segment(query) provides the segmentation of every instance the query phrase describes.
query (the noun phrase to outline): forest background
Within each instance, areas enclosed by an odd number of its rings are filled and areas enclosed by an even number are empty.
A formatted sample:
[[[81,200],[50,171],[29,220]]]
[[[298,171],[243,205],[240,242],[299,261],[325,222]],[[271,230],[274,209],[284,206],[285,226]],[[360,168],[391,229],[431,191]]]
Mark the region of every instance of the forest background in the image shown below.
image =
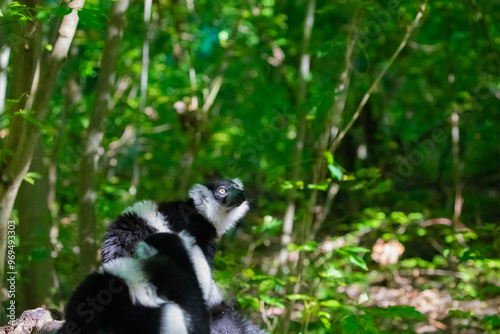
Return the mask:
[[[23,0],[0,2],[0,270],[3,306],[15,300],[17,316],[26,309],[42,306],[62,310],[73,289],[99,262],[99,249],[106,227],[129,205],[141,199],[168,200],[186,197],[190,185],[215,177],[240,177],[244,183],[253,209],[239,226],[222,238],[215,264],[215,278],[227,299],[239,303],[242,312],[271,333],[341,333],[415,332],[492,333],[500,330],[500,230],[499,223],[500,171],[500,1],[330,0],[257,1],[181,0],[86,0],[60,1]],[[15,298],[9,294],[8,272],[16,272]]]

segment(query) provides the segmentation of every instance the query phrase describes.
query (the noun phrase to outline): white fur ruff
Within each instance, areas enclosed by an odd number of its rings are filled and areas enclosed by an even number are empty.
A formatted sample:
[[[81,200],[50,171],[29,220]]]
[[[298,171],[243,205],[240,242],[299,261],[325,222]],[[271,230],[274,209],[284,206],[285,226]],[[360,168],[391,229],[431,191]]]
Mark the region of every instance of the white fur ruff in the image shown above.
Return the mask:
[[[205,217],[209,221],[210,221],[217,231],[218,235],[222,235],[234,226],[249,210],[249,205],[247,201],[245,201],[240,205],[232,209],[228,209],[221,206],[215,200],[210,190],[204,186],[196,183],[189,191],[189,196],[193,199],[195,207],[199,213]]]
[[[131,300],[133,304],[139,304],[147,307],[156,308],[168,302],[157,295],[155,286],[150,283],[146,277],[141,265],[140,260],[132,258],[118,258],[102,265],[98,271],[100,273],[108,273],[120,278],[123,279],[128,287]]]
[[[157,210],[157,206],[154,202],[147,200],[138,202],[127,208],[122,212],[125,214],[130,213],[134,213],[145,220],[147,224],[153,227],[159,232],[171,232],[167,226],[168,224],[162,214]]]

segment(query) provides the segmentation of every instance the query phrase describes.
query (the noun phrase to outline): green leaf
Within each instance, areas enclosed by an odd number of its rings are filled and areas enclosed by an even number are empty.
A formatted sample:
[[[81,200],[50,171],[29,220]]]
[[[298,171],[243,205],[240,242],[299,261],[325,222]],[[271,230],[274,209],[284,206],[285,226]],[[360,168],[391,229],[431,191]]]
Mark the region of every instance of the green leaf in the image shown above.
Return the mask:
[[[420,312],[415,309],[415,307],[411,306],[404,306],[401,305],[397,306],[391,306],[387,307],[387,310],[391,315],[403,318],[421,320],[426,318],[426,316]]]
[[[45,23],[48,21],[50,14],[51,13],[45,10],[41,10],[36,14],[37,19]]]
[[[482,319],[482,323],[484,323],[486,329],[491,331],[500,329],[500,319],[498,315],[489,315],[491,316],[486,316]]]
[[[285,305],[283,303],[283,299],[281,298],[276,298],[270,297],[266,295],[259,295],[259,298],[267,304],[283,309],[285,308]]]
[[[366,248],[355,246],[343,246],[345,247],[341,247],[341,249],[347,252],[356,253],[365,253],[370,252],[370,250]]]
[[[323,306],[336,308],[341,306],[341,304],[336,300],[327,300],[325,301],[321,301],[320,304],[321,305]]]
[[[24,27],[26,25],[28,18],[25,16],[21,16],[18,20],[19,25],[22,27]]]
[[[354,255],[349,257],[349,261],[353,264],[367,271],[368,270],[367,266],[365,262],[360,256]]]
[[[320,271],[319,274],[321,277],[340,278],[344,276],[341,271],[338,270],[331,266],[328,266],[325,271]]]
[[[35,179],[41,179],[41,175],[37,173],[33,172],[29,172],[24,176],[24,180],[32,185],[35,183]]]
[[[243,271],[243,276],[250,278],[254,276],[255,274],[255,273],[252,269],[248,268]]]
[[[308,251],[313,251],[318,248],[318,243],[315,241],[311,241],[302,245],[297,248],[297,251],[303,251],[301,250]]]
[[[291,243],[287,244],[287,250],[289,253],[294,252],[298,249],[298,246],[294,243]]]
[[[332,153],[328,151],[327,151],[324,153],[326,158],[329,165],[333,165],[334,163],[334,158]]]
[[[342,179],[343,174],[339,167],[336,166],[332,164],[329,164],[328,167],[333,177],[334,177],[339,180],[343,180]]]
[[[60,6],[56,7],[53,11],[54,16],[61,18],[68,14],[72,12],[72,9],[66,5],[67,6]]]
[[[448,314],[451,317],[457,319],[469,319],[473,317],[473,315],[471,311],[452,310],[450,310]]]
[[[323,324],[326,329],[330,329],[331,327],[331,322],[325,317],[320,317],[320,320]]]
[[[312,184],[308,184],[308,188],[311,189],[317,189],[322,191],[326,191],[328,188],[328,183],[327,183],[320,185]]]
[[[292,294],[287,296],[289,300],[313,300],[314,298],[310,296],[302,294]]]
[[[247,295],[244,295],[238,298],[238,303],[243,307],[249,307],[249,306],[256,310],[259,310],[260,306],[260,303],[258,298]]]
[[[263,280],[259,285],[259,290],[261,293],[266,292],[274,288],[276,284],[275,283],[272,279],[266,279],[268,280]]]

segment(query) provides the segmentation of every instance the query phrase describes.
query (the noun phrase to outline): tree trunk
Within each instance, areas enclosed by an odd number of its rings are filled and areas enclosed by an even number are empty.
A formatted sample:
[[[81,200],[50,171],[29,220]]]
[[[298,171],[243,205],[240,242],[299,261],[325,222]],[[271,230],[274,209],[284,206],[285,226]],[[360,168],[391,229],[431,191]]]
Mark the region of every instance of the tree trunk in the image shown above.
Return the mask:
[[[96,194],[95,177],[99,155],[98,151],[104,135],[104,127],[107,111],[112,108],[112,93],[116,76],[115,69],[120,52],[120,46],[126,21],[126,12],[129,2],[128,0],[118,0],[112,4],[109,17],[109,22],[96,88],[93,106],[90,117],[90,122],[83,141],[84,145],[80,169],[79,184],[79,210],[78,214],[79,224],[79,240],[81,264],[80,268],[82,276],[90,273],[96,262],[96,229],[95,206]]]
[[[308,0],[304,24],[300,56],[299,75],[297,94],[296,106],[298,110],[297,117],[297,136],[293,153],[292,167],[290,176],[292,182],[298,181],[301,173],[302,157],[306,138],[307,128],[306,118],[307,114],[304,104],[307,94],[307,83],[310,72],[310,59],[309,48],[314,22],[316,4],[316,0]],[[287,198],[287,207],[284,219],[281,240],[281,249],[278,255],[278,262],[280,270],[286,274],[288,255],[287,246],[292,240],[292,236],[296,207],[297,190],[295,186],[289,190]],[[282,329],[282,333],[288,333],[295,302],[291,301],[284,317],[284,323]]]
[[[47,305],[46,300],[51,298],[50,289],[52,286],[52,275],[48,274],[52,272],[53,268],[53,263],[51,255],[52,246],[50,240],[51,217],[48,205],[48,169],[43,160],[42,140],[39,140],[35,151],[30,169],[31,172],[35,172],[41,175],[41,179],[36,179],[34,185],[24,182],[21,186],[16,201],[16,206],[20,223],[17,228],[17,232],[20,242],[18,253],[26,257],[24,264],[20,271],[21,277],[19,291],[21,297],[18,308],[20,310],[35,308],[41,305]]]
[[[293,183],[298,180],[300,176],[300,171],[302,160],[302,155],[305,142],[307,126],[306,120],[307,112],[302,104],[304,103],[307,93],[307,82],[310,71],[310,56],[308,52],[314,21],[314,16],[316,0],[309,0],[305,17],[302,41],[299,73],[300,73],[297,92],[297,99],[296,104],[298,109],[297,122],[297,135],[293,155],[292,167],[290,175],[290,179]],[[281,240],[281,250],[278,256],[279,265],[282,270],[286,266],[287,258],[287,245],[291,242],[291,238],[295,216],[297,191],[295,186],[288,191],[287,202],[287,207],[284,218],[282,235]]]
[[[16,25],[12,34],[15,38],[11,46],[12,50],[11,54],[17,55],[10,60],[12,71],[12,78],[17,78],[11,81],[8,94],[9,99],[18,101],[7,106],[6,113],[10,119],[9,135],[3,148],[0,157],[0,290],[3,285],[4,281],[7,224],[10,219],[12,209],[19,187],[28,168],[27,163],[29,164],[30,154],[25,154],[25,156],[17,156],[17,159],[22,159],[26,163],[14,164],[15,154],[19,146],[19,143],[25,127],[26,122],[21,115],[15,115],[16,112],[23,108],[30,90],[36,66],[36,62],[38,57],[39,31],[37,21],[32,22],[28,21],[23,29],[20,25]],[[20,1],[22,3],[34,8],[38,3]]]
[[[37,20],[27,23],[23,31],[22,38],[12,45],[12,54],[17,55],[11,59],[13,71],[12,77],[17,79],[12,80],[12,86],[10,90],[10,97],[18,100],[10,107],[11,122],[9,134],[0,165],[0,215],[1,219],[0,232],[0,289],[3,283],[3,277],[5,262],[6,240],[6,233],[7,225],[17,193],[23,179],[29,168],[35,145],[39,138],[41,127],[45,118],[47,109],[58,74],[67,56],[78,22],[77,10],[74,10],[63,18],[59,31],[59,35],[49,56],[38,77],[41,86],[34,83],[34,72],[37,60],[37,53],[39,48],[38,37],[40,31]],[[33,111],[33,120],[28,121],[28,115],[12,115],[22,109]],[[73,0],[67,5],[71,8],[82,8],[85,0]],[[38,1],[26,1],[22,3],[30,6],[36,6]],[[30,94],[32,87],[36,89]]]

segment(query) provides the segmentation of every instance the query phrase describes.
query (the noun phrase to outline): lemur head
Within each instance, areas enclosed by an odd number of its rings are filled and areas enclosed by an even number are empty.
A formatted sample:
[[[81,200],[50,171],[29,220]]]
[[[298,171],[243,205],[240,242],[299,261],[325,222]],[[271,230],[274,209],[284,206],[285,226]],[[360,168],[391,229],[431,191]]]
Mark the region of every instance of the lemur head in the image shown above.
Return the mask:
[[[224,179],[210,182],[206,185],[196,184],[190,189],[189,194],[190,198],[194,200],[194,205],[198,212],[206,218],[215,228],[220,236],[234,226],[246,213],[250,209],[244,193],[244,188],[242,182],[238,179]]]

